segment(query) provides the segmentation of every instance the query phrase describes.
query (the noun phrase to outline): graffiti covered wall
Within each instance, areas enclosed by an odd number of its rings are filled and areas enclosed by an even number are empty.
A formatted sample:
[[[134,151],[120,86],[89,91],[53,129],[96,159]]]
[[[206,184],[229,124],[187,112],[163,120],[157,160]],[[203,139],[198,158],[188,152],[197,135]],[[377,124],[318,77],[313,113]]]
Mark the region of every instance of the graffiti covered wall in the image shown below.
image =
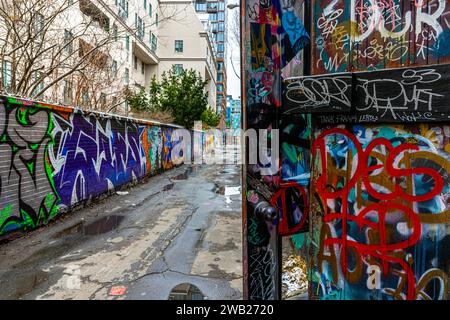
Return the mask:
[[[92,113],[84,113],[68,108],[42,104],[6,97],[0,97],[0,235],[19,229],[31,229],[46,223],[59,214],[81,203],[112,191],[128,183],[136,183],[145,177],[174,167],[172,156],[175,146],[181,142],[181,136],[174,136],[174,127],[159,125]]]
[[[444,63],[450,61],[450,2],[446,0],[418,0],[414,1],[392,0],[329,0],[323,1],[313,0],[313,63],[312,68],[313,74],[320,74],[350,71],[383,69],[404,66]]]
[[[304,223],[310,233],[296,239],[295,244],[309,253],[309,297],[313,299],[448,299],[449,215],[449,134],[450,104],[448,90],[450,4],[449,0],[424,0],[412,1],[392,0],[260,1],[246,0],[243,5],[243,83],[245,129],[280,129],[280,167],[274,167],[267,161],[245,167],[247,204],[244,208],[244,275],[246,295],[249,299],[276,299],[280,258],[277,241],[282,236],[306,230],[300,226]],[[310,4],[311,47],[304,51],[305,66],[311,64],[305,76],[288,74],[293,68],[281,70],[296,59],[309,38],[303,27],[298,9],[302,4]],[[261,220],[261,208],[265,207],[264,201],[268,201],[277,211],[277,219]],[[270,139],[258,146],[273,154]]]
[[[450,145],[450,129],[448,124],[394,125],[357,125],[315,128],[314,156],[312,186],[313,197],[310,220],[314,223],[310,236],[317,245],[311,257],[310,272],[310,296],[322,299],[448,299],[449,249],[450,233],[449,229]]]
[[[337,74],[320,78],[303,79],[314,83],[310,88],[319,94],[309,96],[312,100],[305,100],[312,109],[324,106],[331,108],[325,113],[314,115],[313,134],[310,222],[311,255],[309,267],[310,297],[323,299],[448,299],[449,252],[449,162],[448,92],[446,65],[450,60],[449,42],[450,2],[445,0],[402,1],[398,0],[353,0],[349,1],[313,1],[312,74]],[[356,71],[365,71],[352,74],[353,92],[348,95],[345,77]],[[295,91],[299,83],[291,82],[292,94],[297,103],[301,97]],[[430,95],[422,100],[420,91]],[[326,82],[326,91],[318,88]]]

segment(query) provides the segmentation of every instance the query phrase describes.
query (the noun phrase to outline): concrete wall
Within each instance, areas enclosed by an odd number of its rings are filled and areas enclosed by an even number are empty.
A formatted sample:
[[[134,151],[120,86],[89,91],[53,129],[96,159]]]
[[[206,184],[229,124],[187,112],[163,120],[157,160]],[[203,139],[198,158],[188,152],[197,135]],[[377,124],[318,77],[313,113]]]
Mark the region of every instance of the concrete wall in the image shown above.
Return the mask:
[[[19,229],[32,229],[44,224],[61,214],[84,202],[109,193],[127,184],[136,183],[145,177],[175,167],[173,154],[181,156],[180,149],[182,137],[174,132],[176,127],[94,113],[85,113],[69,108],[0,96],[0,236]],[[196,146],[187,157],[201,154],[202,146]],[[200,142],[202,133],[190,140]]]

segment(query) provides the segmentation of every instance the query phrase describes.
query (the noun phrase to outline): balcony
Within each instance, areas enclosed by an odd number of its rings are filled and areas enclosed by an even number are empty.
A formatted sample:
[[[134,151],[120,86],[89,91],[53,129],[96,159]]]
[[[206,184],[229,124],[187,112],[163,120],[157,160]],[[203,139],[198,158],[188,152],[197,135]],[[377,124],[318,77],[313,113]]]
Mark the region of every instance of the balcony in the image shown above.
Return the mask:
[[[134,38],[132,45],[133,54],[146,64],[156,64],[158,63],[158,59],[155,53],[156,47],[156,43],[155,45],[151,44],[151,48],[145,43],[138,38]]]

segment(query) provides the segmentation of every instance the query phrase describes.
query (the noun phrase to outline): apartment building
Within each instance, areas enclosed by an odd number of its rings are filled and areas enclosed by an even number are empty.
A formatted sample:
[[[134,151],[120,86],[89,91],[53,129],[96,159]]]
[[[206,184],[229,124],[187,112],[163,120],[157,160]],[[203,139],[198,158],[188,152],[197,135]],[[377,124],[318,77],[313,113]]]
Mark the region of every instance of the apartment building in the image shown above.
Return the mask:
[[[216,109],[216,95],[217,81],[216,54],[211,31],[205,28],[204,20],[197,16],[192,1],[180,0],[159,0],[160,10],[168,15],[169,11],[173,16],[173,19],[162,21],[158,29],[159,41],[159,47],[158,52],[159,62],[157,70],[157,76],[161,77],[163,73],[174,67],[178,70],[187,69],[193,69],[199,72],[203,79],[207,80],[206,90],[208,94],[209,107]]]
[[[10,6],[11,17],[0,17],[17,22],[17,15],[23,18],[23,25],[29,24],[29,28],[23,27],[19,30],[31,29],[30,34],[25,34],[21,37],[25,39],[31,38],[30,49],[38,48],[43,52],[36,56],[41,63],[34,63],[37,67],[30,71],[28,61],[17,61],[17,54],[8,57],[5,49],[19,46],[8,37],[7,23],[0,24],[0,58],[2,62],[0,90],[9,93],[21,92],[25,95],[31,97],[41,90],[50,87],[38,98],[86,109],[93,109],[127,115],[130,111],[124,97],[125,88],[136,91],[142,88],[148,89],[153,75],[159,77],[172,66],[196,69],[207,81],[211,107],[216,108],[216,68],[215,53],[211,38],[196,15],[192,1],[124,0],[41,0],[42,5],[36,6],[34,1],[28,1],[9,3],[2,2],[2,6]],[[30,87],[24,90],[24,78]]]

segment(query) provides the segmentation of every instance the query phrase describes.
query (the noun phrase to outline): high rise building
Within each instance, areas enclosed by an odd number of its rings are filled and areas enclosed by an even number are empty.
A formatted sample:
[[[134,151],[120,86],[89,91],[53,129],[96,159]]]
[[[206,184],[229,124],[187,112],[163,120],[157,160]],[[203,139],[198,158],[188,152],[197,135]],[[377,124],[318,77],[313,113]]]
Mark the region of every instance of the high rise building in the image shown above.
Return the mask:
[[[195,0],[195,9],[198,15],[201,17],[207,16],[209,22],[208,26],[212,32],[214,45],[216,49],[217,75],[217,98],[216,111],[223,115],[223,119],[225,119],[226,107],[226,93],[227,89],[226,86],[227,82],[226,63],[226,49],[225,40],[227,37],[226,25],[227,17],[226,0]]]

